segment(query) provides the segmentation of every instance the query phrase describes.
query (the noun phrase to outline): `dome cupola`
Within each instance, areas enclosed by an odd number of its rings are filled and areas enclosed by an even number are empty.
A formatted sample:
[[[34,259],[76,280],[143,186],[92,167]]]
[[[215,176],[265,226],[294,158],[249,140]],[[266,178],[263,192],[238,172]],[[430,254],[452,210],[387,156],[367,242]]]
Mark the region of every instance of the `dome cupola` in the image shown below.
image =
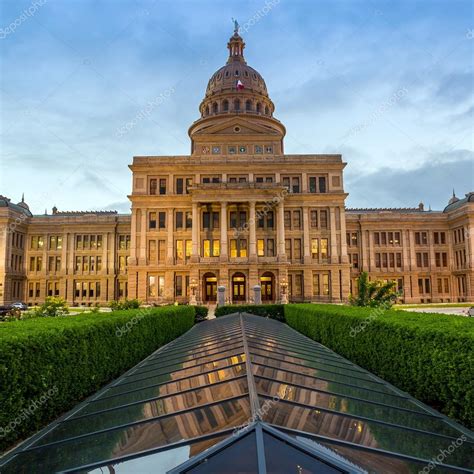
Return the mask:
[[[200,118],[192,124],[189,130],[189,134],[192,140],[192,153],[196,153],[195,141],[206,142],[209,138],[210,146],[201,146],[200,149],[211,150],[214,137],[203,137],[212,133],[217,133],[220,124],[226,123],[226,127],[230,126],[229,120],[231,119],[235,122],[233,130],[236,134],[248,129],[244,124],[252,125],[255,133],[267,133],[272,136],[272,142],[277,134],[280,138],[280,143],[275,147],[269,144],[265,149],[283,151],[283,138],[286,132],[284,127],[273,115],[275,108],[269,96],[265,82],[260,73],[248,65],[244,57],[245,42],[239,33],[239,28],[236,21],[234,31],[227,44],[229,55],[225,65],[220,68],[211,76],[206,89],[205,96],[200,105]]]

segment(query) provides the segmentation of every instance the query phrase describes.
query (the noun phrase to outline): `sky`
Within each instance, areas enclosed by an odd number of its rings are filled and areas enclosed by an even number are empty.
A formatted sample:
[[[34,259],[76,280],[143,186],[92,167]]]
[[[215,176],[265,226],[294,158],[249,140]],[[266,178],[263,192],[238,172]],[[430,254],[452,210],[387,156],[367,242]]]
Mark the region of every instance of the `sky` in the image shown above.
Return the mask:
[[[232,17],[237,18],[246,44],[245,55],[248,64],[261,72],[276,108],[275,116],[286,125],[285,153],[293,154],[341,153],[346,164],[344,179],[348,207],[416,207],[420,201],[434,209],[443,210],[454,189],[459,198],[474,190],[474,142],[473,125],[474,97],[474,3],[470,0],[369,0],[264,0],[260,1],[182,0],[0,0],[0,193],[18,202],[23,194],[33,213],[43,213],[56,205],[60,210],[89,210],[112,209],[128,213],[131,173],[128,167],[134,156],[190,154],[189,125],[199,117],[198,108],[210,76],[227,61],[226,44],[233,31]]]

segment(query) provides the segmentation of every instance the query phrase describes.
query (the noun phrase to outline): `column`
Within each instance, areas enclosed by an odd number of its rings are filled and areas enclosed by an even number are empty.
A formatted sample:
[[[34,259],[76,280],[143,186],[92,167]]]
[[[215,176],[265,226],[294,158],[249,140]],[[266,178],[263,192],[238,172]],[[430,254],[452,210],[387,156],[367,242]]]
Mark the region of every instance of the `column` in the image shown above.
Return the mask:
[[[174,245],[173,238],[174,234],[173,230],[174,226],[174,209],[168,209],[167,214],[167,256],[166,260],[168,265],[173,265],[174,261]]]
[[[191,262],[199,262],[199,216],[198,203],[193,201],[192,206],[192,251]]]
[[[130,253],[129,264],[133,266],[137,264],[137,217],[136,210],[132,208],[131,224],[131,228]]]
[[[336,224],[335,208],[331,206],[330,211],[330,245],[331,257],[330,259],[331,263],[339,263],[339,258],[337,248]]]
[[[308,207],[303,207],[303,256],[304,260],[303,260],[305,264],[312,264],[311,257],[310,241],[309,228],[309,211]]]
[[[256,216],[255,201],[250,201],[249,204],[249,258],[250,262],[257,262],[256,234]]]
[[[228,260],[228,237],[227,232],[228,234],[227,213],[227,202],[221,202],[221,212],[220,221],[221,225],[220,234],[220,262],[224,262]],[[194,222],[194,216],[193,219]],[[193,239],[194,242],[194,236]],[[194,226],[193,229],[194,231]]]
[[[346,227],[346,220],[345,211],[344,207],[340,207],[340,231],[341,237],[340,235],[341,243],[341,263],[348,263],[349,261],[347,251]]]
[[[284,207],[283,202],[279,202],[277,209],[277,255],[279,261],[286,261],[285,246],[285,239],[284,216]]]
[[[141,212],[140,237],[141,236],[140,242],[139,255],[140,264],[145,265],[146,263],[146,254],[147,244],[146,240],[147,228],[147,209],[142,209]]]

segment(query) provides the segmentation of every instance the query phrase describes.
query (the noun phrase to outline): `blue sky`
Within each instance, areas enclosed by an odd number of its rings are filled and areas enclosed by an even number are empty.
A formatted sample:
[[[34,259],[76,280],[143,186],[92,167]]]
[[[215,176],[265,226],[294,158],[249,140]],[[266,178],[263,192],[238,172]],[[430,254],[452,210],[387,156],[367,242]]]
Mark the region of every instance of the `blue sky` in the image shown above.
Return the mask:
[[[226,43],[232,32],[231,18],[235,16],[243,27],[246,61],[263,75],[276,108],[275,116],[287,126],[286,153],[341,153],[346,162],[345,181],[349,207],[414,207],[421,201],[435,209],[443,209],[454,188],[459,196],[474,189],[473,115],[474,107],[474,4],[471,0],[417,1],[367,1],[265,0],[261,1],[41,0],[1,0],[0,5],[1,102],[0,169],[0,193],[18,201],[23,193],[34,212],[41,213],[55,205],[64,210],[115,209],[125,212],[130,208],[126,196],[130,192],[131,174],[127,166],[135,155],[160,155],[189,154],[190,145],[186,129],[198,116],[198,107],[211,74],[227,61]],[[153,101],[149,116],[139,120],[125,133],[119,132]]]

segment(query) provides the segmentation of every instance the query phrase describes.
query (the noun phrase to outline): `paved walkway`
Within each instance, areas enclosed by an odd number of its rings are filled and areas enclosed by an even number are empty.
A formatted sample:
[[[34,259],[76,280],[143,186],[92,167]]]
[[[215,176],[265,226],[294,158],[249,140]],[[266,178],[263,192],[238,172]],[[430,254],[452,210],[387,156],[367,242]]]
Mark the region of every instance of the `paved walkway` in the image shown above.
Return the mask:
[[[208,314],[207,319],[214,319],[216,318],[215,313],[216,307],[218,306],[214,305],[209,305],[208,308]]]

